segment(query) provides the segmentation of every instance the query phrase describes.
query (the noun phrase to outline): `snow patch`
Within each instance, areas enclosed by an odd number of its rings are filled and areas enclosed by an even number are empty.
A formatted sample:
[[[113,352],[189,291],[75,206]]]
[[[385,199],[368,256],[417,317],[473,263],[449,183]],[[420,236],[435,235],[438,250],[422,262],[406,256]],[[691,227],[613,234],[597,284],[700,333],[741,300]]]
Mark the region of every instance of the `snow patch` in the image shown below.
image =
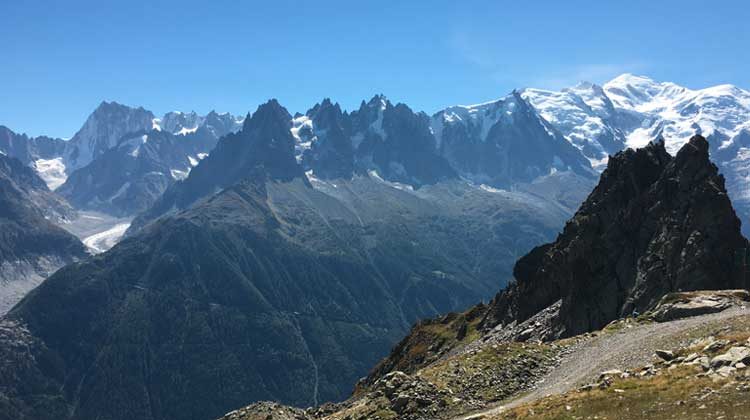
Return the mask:
[[[170,174],[173,179],[178,180],[183,180],[187,178],[189,174],[190,170],[186,170],[170,169]]]
[[[198,130],[198,126],[194,126],[196,127],[189,128],[183,127],[176,133],[174,134],[180,135],[184,135],[182,136],[189,134],[194,133]]]
[[[368,173],[371,178],[390,187],[403,191],[413,192],[414,190],[413,186],[406,184],[386,180],[382,178],[376,170],[369,170]]]
[[[61,156],[53,159],[39,159],[34,162],[34,168],[38,174],[46,183],[50,190],[55,190],[66,181],[67,177],[66,172],[66,167]]]
[[[94,234],[83,239],[83,243],[95,254],[104,252],[112,247],[121,239],[125,232],[129,227],[131,223],[120,223],[107,230]]]

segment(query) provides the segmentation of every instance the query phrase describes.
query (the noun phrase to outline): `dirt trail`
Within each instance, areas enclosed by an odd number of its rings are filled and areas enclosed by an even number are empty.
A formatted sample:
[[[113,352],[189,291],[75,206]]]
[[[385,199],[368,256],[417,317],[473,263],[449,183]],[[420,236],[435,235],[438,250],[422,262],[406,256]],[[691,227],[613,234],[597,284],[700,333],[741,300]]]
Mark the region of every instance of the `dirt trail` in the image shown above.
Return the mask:
[[[734,308],[718,313],[669,322],[635,326],[631,328],[590,338],[575,344],[571,352],[563,358],[558,366],[542,379],[532,391],[519,397],[484,410],[456,417],[452,420],[462,420],[481,419],[493,414],[548,396],[561,394],[572,390],[581,385],[595,380],[601,372],[612,369],[631,369],[641,367],[654,361],[654,350],[662,348],[671,349],[690,337],[690,333],[699,328],[711,327],[720,328],[723,321],[739,316],[750,316],[750,309]]]

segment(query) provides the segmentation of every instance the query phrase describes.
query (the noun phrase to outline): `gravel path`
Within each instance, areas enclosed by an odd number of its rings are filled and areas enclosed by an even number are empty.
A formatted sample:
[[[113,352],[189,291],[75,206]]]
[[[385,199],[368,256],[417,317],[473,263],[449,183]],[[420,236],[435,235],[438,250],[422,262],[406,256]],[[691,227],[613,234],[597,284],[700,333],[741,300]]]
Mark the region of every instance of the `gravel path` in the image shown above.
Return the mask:
[[[518,398],[482,411],[454,418],[456,420],[482,419],[490,415],[499,413],[507,409],[548,396],[561,394],[574,389],[581,385],[595,380],[601,372],[612,369],[626,370],[641,367],[654,361],[654,351],[661,348],[670,349],[678,346],[690,337],[692,331],[710,326],[720,327],[724,320],[742,316],[750,316],[750,309],[733,308],[719,313],[690,318],[664,323],[658,323],[636,326],[613,333],[609,333],[588,338],[574,344],[571,352],[562,358],[560,364],[538,383],[535,389]]]

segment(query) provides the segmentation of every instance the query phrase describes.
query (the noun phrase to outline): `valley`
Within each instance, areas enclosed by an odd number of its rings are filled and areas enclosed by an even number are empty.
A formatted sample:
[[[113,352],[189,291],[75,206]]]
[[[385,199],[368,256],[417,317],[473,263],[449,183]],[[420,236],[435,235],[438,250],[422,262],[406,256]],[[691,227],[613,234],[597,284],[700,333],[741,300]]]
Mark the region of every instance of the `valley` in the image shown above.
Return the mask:
[[[92,253],[100,253],[106,251],[115,245],[122,237],[132,221],[132,217],[117,217],[100,212],[92,211],[78,210],[76,218],[60,225],[65,229],[80,239]]]

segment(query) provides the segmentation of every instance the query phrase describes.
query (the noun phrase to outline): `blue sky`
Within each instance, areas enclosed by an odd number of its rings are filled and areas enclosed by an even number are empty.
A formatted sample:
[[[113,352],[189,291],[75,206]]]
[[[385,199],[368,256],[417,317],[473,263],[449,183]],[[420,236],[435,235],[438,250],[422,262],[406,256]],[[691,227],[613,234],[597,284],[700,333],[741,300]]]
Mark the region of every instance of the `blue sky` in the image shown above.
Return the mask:
[[[514,88],[528,86],[557,89],[583,79],[600,83],[626,71],[697,88],[729,82],[750,89],[750,5],[743,1],[464,1],[233,1],[3,1],[0,5],[0,123],[22,133],[71,137],[102,99],[143,106],[159,114],[172,110],[247,112],[274,96],[292,112],[303,111],[326,96],[350,110],[377,92],[428,113],[453,104],[482,102],[503,96]]]

